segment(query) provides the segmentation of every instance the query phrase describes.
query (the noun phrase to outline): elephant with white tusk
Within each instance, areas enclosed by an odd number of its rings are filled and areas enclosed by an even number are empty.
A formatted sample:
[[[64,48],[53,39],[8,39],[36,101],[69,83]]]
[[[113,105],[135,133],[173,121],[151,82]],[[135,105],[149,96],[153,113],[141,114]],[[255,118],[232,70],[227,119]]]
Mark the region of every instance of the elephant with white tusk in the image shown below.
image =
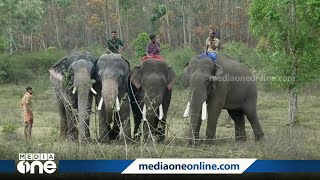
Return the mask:
[[[194,56],[190,62],[185,66],[184,71],[181,77],[181,81],[185,87],[189,87],[192,95],[191,100],[187,105],[187,107],[184,113],[184,117],[187,117],[190,110],[190,128],[188,134],[190,139],[189,143],[194,144],[199,137],[199,133],[201,124],[201,120],[207,119],[207,125],[206,136],[213,143],[216,136],[217,121],[222,109],[226,109],[234,121],[235,125],[235,134],[236,140],[246,140],[245,121],[245,115],[252,126],[256,141],[264,138],[264,133],[258,120],[257,113],[257,93],[256,82],[252,80],[254,76],[250,71],[248,67],[238,62],[223,54],[218,54],[216,63],[208,57],[201,58],[198,56]]]
[[[143,131],[145,137],[148,137],[149,127],[150,127],[152,133],[158,136],[160,142],[165,140],[165,135],[166,117],[169,106],[170,106],[172,90],[174,84],[175,78],[175,74],[171,66],[169,66],[166,62],[157,60],[149,59],[134,68],[131,78],[130,91],[131,105],[134,117],[134,134],[136,134],[138,130],[142,119],[143,121]]]
[[[60,118],[60,134],[62,138],[69,136],[74,139],[78,139],[80,143],[87,142],[87,138],[91,137],[90,136],[89,129],[89,121],[91,110],[93,96],[96,92],[93,87],[94,69],[95,58],[93,56],[90,52],[84,52],[72,51],[69,55],[60,60],[49,69],[50,77],[51,84],[54,90],[56,97],[58,101]]]
[[[95,67],[96,71],[95,75],[96,79],[95,90],[97,91],[96,102],[98,107],[97,108],[99,115],[99,142],[105,142],[109,140],[120,138],[119,134],[120,132],[120,127],[122,126],[125,138],[129,141],[131,137],[130,116],[130,109],[128,93],[128,81],[130,70],[129,62],[123,59],[120,54],[110,53],[112,54],[104,54],[100,57],[96,63]]]

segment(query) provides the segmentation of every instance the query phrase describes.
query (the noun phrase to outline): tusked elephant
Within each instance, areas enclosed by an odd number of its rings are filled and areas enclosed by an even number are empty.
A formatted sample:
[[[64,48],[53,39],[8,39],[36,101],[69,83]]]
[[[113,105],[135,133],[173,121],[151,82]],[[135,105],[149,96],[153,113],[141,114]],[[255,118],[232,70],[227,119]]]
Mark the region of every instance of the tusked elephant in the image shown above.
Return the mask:
[[[159,137],[158,141],[160,142],[165,140],[165,134],[166,118],[168,109],[170,105],[171,100],[172,90],[175,80],[175,74],[172,68],[164,61],[150,59],[143,62],[138,66],[134,68],[131,76],[130,93],[131,105],[133,113],[134,119],[134,135],[136,135],[140,125],[143,119],[143,133],[144,137],[148,137],[149,129],[155,135]]]
[[[99,141],[104,142],[115,139],[119,136],[120,128],[122,125],[123,130],[126,140],[131,140],[130,110],[128,90],[128,86],[130,70],[130,66],[128,61],[124,60],[120,54],[110,53],[112,54],[104,54],[100,57],[96,63],[95,68],[96,70],[95,75],[96,81],[95,88],[97,91],[96,102],[98,107],[99,115]]]
[[[54,91],[58,103],[60,118],[60,136],[63,138],[70,137],[75,140],[79,140],[80,143],[86,142],[90,136],[89,127],[89,122],[93,97],[96,92],[92,87],[94,75],[94,67],[95,59],[91,53],[86,51],[84,52],[72,51],[65,57],[60,60],[56,63],[49,69],[50,79],[51,85]]]
[[[190,62],[185,67],[181,79],[182,83],[187,87],[190,87],[191,94],[191,101],[188,105],[189,110],[186,109],[186,113],[190,111],[190,128],[188,134],[190,139],[189,143],[194,145],[199,137],[201,123],[207,116],[207,123],[206,136],[209,141],[213,142],[216,137],[216,130],[218,118],[222,109],[226,109],[234,121],[235,125],[235,136],[237,141],[245,141],[247,137],[245,129],[245,115],[252,126],[256,141],[264,138],[264,133],[258,120],[257,113],[257,92],[256,81],[254,81],[254,77],[247,66],[231,59],[230,57],[222,54],[218,54],[216,63],[208,57],[193,56]]]

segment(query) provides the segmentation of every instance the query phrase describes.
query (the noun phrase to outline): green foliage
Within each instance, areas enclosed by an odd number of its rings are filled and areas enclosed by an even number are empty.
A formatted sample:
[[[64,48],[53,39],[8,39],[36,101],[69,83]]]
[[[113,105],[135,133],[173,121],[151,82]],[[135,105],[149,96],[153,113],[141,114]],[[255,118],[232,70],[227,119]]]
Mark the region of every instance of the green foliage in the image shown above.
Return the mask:
[[[82,49],[85,50],[86,50],[92,53],[97,60],[102,54],[105,54],[105,50],[103,46],[101,44],[95,43],[91,45],[87,48]]]
[[[57,4],[62,8],[67,8],[70,4],[71,3],[70,0],[56,0]]]
[[[8,49],[9,45],[9,39],[5,36],[0,33],[0,51],[4,51]]]
[[[134,39],[133,43],[134,49],[135,47],[135,51],[134,53],[137,58],[140,58],[146,55],[146,47],[149,41],[149,35],[145,32],[143,32],[138,35],[136,39]]]
[[[6,135],[8,135],[15,134],[17,129],[20,127],[14,124],[6,124],[2,126],[2,128],[1,132],[5,134]]]
[[[253,73],[258,77],[259,85],[262,85],[263,88],[267,90],[287,87],[292,84],[294,79],[291,76],[291,72],[290,68],[281,68],[286,66],[289,67],[291,62],[290,59],[286,58],[286,54],[279,52],[273,52],[265,51],[266,42],[260,42],[263,44],[258,44],[258,47],[255,49],[249,47],[245,44],[240,42],[236,42],[232,41],[225,44],[222,53],[223,53],[229,56],[233,59],[243,63],[249,66]],[[275,67],[274,64],[278,64]]]
[[[57,47],[51,46],[47,48],[47,52],[51,54],[58,52],[57,51]]]
[[[154,24],[162,17],[166,15],[166,8],[164,4],[157,4],[153,9],[153,14],[151,18],[151,22]]]
[[[48,70],[54,63],[66,54],[66,53],[62,51],[54,52],[48,53],[44,52],[40,52],[24,54],[9,55],[5,54],[0,56],[0,83],[25,83],[31,81],[35,78],[39,76],[47,76]]]
[[[239,42],[233,41],[232,41],[224,44],[224,47],[221,53],[227,54],[229,56],[233,59],[248,65],[249,66],[254,69],[261,69],[263,65],[263,64],[259,59],[258,61],[258,57],[255,51],[251,48],[247,46],[247,44]]]
[[[195,53],[191,48],[180,48],[165,54],[167,55],[163,55],[165,58],[167,63],[172,66],[172,67],[174,71],[178,77],[182,74],[184,66],[190,61],[192,57]]]
[[[72,15],[67,16],[65,20],[65,22],[69,25],[75,25],[81,21],[81,17],[78,16],[74,14],[70,14]]]
[[[274,0],[269,1],[259,0],[254,0],[251,5],[249,10],[250,22],[250,28],[254,34],[265,39],[271,47],[258,52],[268,54],[268,63],[266,63],[266,67],[271,72],[276,72],[280,76],[291,76],[296,65],[297,69],[297,72],[294,83],[284,83],[281,85],[284,89],[289,86],[297,86],[302,85],[313,80],[319,76],[319,72],[320,60],[319,61],[320,27],[319,19],[320,15],[320,3],[316,0],[288,0],[284,1]]]

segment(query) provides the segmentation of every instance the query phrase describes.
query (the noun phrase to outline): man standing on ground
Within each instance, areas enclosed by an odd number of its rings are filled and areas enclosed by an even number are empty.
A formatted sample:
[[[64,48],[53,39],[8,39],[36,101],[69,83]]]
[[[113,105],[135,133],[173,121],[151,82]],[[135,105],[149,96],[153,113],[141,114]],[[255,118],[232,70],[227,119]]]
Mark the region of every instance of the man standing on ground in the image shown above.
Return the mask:
[[[24,133],[26,140],[31,140],[31,133],[33,121],[32,103],[31,101],[32,97],[33,91],[31,87],[27,87],[26,90],[26,91],[22,99],[21,100],[21,107],[23,111],[23,120],[25,124]]]

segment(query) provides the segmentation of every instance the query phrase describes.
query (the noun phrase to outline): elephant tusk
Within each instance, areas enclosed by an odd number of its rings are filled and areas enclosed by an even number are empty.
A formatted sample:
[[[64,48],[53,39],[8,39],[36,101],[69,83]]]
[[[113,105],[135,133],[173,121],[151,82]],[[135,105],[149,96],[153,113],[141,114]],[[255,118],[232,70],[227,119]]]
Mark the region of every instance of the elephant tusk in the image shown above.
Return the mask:
[[[164,116],[163,109],[162,103],[161,105],[160,103],[159,110],[159,120],[162,120]]]
[[[96,95],[98,93],[93,89],[95,88],[91,88],[91,92]]]
[[[143,115],[143,121],[147,121],[146,114],[146,105],[144,105],[143,108],[142,117]]]
[[[207,115],[207,104],[205,100],[202,106],[202,110],[201,119],[204,120],[206,119]]]
[[[98,107],[98,108],[96,109],[101,110],[103,102],[103,98],[102,96],[99,102]]]
[[[183,117],[186,118],[189,116],[190,104],[189,100],[186,107],[186,108],[184,112]]]
[[[120,107],[119,98],[117,96],[116,101],[116,110],[117,112],[120,111]]]
[[[76,87],[74,87],[72,91],[72,94],[75,94],[76,90]]]

